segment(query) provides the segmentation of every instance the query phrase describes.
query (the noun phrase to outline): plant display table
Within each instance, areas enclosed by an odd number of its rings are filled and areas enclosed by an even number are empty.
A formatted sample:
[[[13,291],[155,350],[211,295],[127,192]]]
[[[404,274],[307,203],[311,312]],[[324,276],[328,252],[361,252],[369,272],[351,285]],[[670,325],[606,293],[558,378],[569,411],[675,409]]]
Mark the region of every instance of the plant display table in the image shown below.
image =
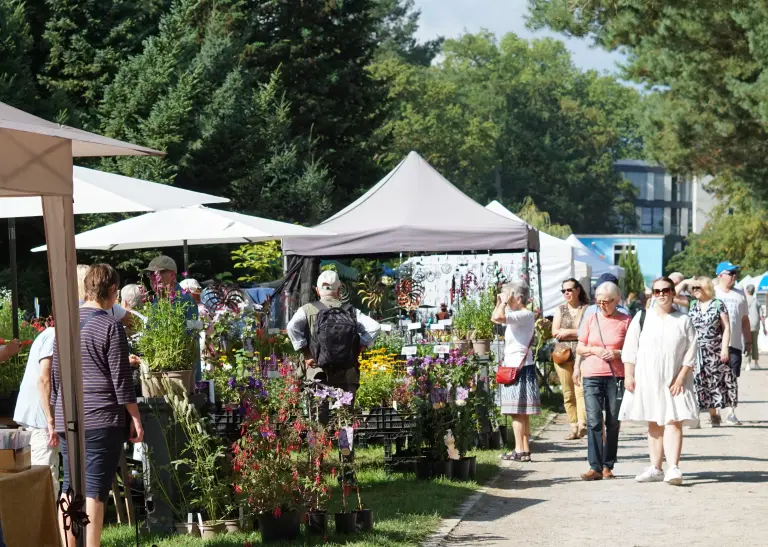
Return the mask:
[[[50,468],[46,466],[34,466],[29,470],[16,473],[0,473],[0,523],[5,544],[9,546],[24,545],[39,547],[59,547],[59,534],[57,527],[55,503]]]

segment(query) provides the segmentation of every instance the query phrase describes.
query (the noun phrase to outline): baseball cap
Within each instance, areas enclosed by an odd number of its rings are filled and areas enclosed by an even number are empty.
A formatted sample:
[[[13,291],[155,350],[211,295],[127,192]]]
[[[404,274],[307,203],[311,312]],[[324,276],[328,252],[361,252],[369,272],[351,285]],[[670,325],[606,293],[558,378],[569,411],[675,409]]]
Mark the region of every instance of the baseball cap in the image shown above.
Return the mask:
[[[151,260],[145,271],[149,271],[156,272],[162,270],[169,270],[178,273],[176,262],[171,258],[165,255],[160,255]]]
[[[719,263],[716,269],[716,275],[718,276],[725,272],[730,272],[735,271],[740,269],[740,266],[732,264],[730,261],[726,261]]]
[[[597,289],[600,285],[604,283],[609,282],[613,283],[617,285],[619,284],[618,278],[614,275],[609,273],[604,273],[599,277],[594,286],[594,289]]]
[[[180,282],[180,286],[185,290],[191,293],[198,294],[202,292],[202,288],[199,282],[195,279],[191,278],[187,278]]]
[[[341,283],[337,272],[330,270],[321,273],[317,281],[317,288],[320,290],[336,290],[340,287]]]

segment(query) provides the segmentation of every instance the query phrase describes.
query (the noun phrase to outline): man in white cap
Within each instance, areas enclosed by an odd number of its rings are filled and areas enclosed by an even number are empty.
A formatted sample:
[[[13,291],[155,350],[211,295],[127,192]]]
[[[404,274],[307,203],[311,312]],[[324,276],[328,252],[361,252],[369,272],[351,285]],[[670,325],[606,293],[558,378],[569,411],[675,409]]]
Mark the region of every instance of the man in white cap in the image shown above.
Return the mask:
[[[323,271],[318,279],[316,289],[320,300],[303,306],[295,314],[287,326],[287,332],[295,350],[303,352],[304,357],[304,365],[302,373],[308,380],[318,380],[323,383],[355,394],[359,385],[360,377],[358,355],[364,348],[372,346],[380,331],[380,325],[373,319],[347,304],[342,304],[340,297],[341,282],[336,271]]]

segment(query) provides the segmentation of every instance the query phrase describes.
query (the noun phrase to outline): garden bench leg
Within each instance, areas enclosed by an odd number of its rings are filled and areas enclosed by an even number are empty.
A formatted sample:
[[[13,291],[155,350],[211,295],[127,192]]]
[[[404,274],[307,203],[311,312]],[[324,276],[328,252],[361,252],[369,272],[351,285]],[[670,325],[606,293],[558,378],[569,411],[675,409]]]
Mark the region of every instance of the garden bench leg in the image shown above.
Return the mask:
[[[113,500],[116,508],[117,518],[119,524],[127,524],[127,517],[126,513],[125,508],[122,503],[118,481],[116,472],[112,480],[112,485],[111,487]]]
[[[131,491],[131,480],[132,478],[128,469],[125,449],[123,448],[120,455],[119,467],[123,484],[125,505],[123,510],[127,512],[127,523],[132,526],[136,523],[136,512]]]

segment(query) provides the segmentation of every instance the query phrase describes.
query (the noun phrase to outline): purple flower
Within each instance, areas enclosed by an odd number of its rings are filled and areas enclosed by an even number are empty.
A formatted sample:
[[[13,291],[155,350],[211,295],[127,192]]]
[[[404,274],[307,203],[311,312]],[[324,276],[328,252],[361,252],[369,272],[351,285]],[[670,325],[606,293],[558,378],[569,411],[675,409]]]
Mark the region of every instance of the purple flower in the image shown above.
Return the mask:
[[[329,395],[328,389],[324,388],[315,391],[315,396],[322,400],[326,399]]]
[[[339,397],[339,402],[343,405],[348,406],[346,405],[351,405],[353,401],[353,394],[350,392],[344,392],[340,398]]]
[[[414,367],[412,366],[408,366],[407,365],[406,370],[407,375],[412,376],[413,376],[414,372]]]
[[[464,401],[468,398],[469,392],[469,390],[463,387],[458,387],[456,390],[456,401]]]
[[[237,382],[235,378],[233,377],[231,377],[228,382],[228,386],[232,389],[235,389]]]
[[[257,386],[257,382],[255,378],[251,377],[249,377],[248,382],[248,388],[251,389],[255,389]]]

